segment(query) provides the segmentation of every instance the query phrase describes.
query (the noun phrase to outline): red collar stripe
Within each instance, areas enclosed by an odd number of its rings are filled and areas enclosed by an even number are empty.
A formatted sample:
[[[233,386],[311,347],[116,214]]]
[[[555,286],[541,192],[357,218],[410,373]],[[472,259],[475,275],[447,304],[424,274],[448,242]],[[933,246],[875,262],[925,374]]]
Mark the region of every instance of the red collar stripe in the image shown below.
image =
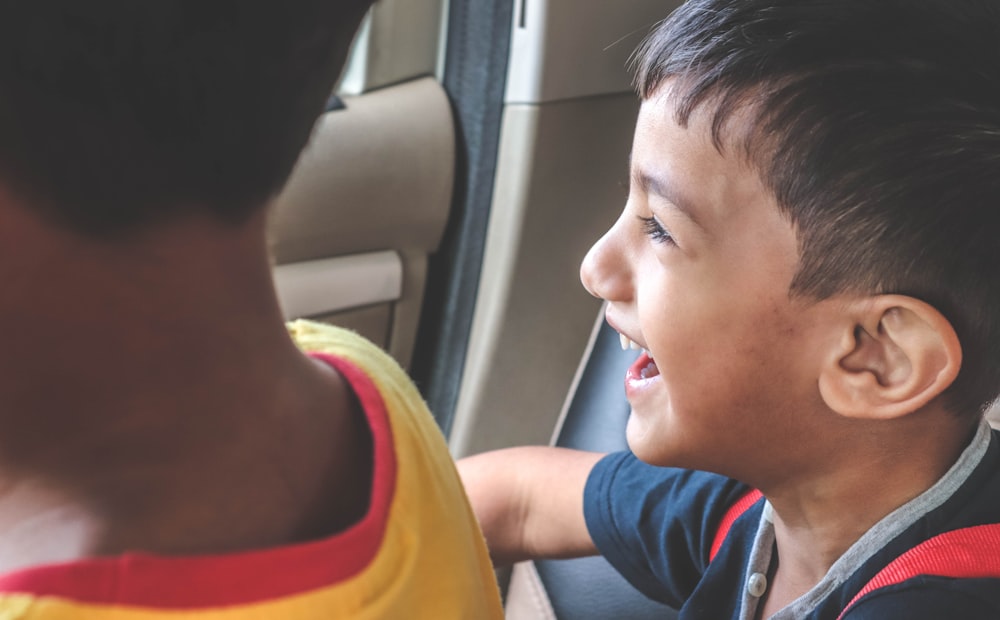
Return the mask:
[[[755,489],[751,489],[739,498],[727,511],[724,515],[715,534],[710,550],[709,562],[711,562],[716,556],[731,528],[734,522],[755,504],[763,497],[761,492]]]

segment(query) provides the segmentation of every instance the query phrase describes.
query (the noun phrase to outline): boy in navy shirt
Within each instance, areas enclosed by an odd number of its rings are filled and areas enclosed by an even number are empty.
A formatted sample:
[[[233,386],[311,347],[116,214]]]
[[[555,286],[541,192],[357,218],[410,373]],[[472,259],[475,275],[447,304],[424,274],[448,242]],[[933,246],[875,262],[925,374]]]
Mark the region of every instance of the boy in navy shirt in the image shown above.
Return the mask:
[[[982,418],[1000,388],[1000,127],[1000,4],[973,0],[691,0],[657,28],[638,51],[636,84],[642,101],[632,153],[629,199],[620,218],[585,258],[580,275],[589,292],[608,301],[607,320],[624,338],[646,350],[624,378],[629,403],[628,453],[605,456],[550,448],[518,448],[467,458],[460,466],[496,562],[603,553],[640,591],[680,609],[680,618],[940,618],[957,611],[962,618],[1000,618],[1000,569],[995,562],[1000,516],[1000,440]]]

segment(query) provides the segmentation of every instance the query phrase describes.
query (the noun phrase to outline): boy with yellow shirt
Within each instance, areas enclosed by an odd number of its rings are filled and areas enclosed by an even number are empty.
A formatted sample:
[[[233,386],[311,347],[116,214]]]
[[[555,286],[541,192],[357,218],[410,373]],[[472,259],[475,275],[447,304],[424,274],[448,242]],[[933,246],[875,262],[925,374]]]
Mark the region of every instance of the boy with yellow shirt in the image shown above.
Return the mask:
[[[293,324],[290,338],[276,300],[265,238],[268,202],[285,182],[334,84],[368,0],[271,2],[168,0],[157,2],[43,0],[0,3],[0,343],[0,616],[12,618],[499,618],[499,600],[484,546],[439,431],[404,372],[374,346],[350,333],[309,323]]]

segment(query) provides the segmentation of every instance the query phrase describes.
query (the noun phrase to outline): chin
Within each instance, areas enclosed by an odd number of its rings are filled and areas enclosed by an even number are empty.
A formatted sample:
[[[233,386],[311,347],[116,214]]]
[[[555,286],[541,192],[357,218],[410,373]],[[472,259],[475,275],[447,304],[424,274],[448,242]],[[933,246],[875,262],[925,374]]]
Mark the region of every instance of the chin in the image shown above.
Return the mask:
[[[629,448],[639,460],[650,465],[661,467],[673,467],[691,469],[705,469],[707,464],[704,458],[699,458],[698,453],[692,451],[692,446],[687,446],[671,439],[677,439],[680,431],[676,430],[672,431],[644,424],[632,416],[629,420],[626,430],[626,440]]]
[[[626,441],[629,448],[639,460],[651,465],[662,466],[668,466],[669,454],[664,453],[664,446],[662,441],[657,441],[657,435],[653,428],[638,419],[633,413],[629,418],[626,430]]]

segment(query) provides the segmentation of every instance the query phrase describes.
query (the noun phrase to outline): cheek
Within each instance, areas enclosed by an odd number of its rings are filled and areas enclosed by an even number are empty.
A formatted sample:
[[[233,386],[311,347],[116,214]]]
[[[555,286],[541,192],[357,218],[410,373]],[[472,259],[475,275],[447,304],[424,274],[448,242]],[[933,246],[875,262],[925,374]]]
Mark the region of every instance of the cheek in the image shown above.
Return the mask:
[[[695,295],[674,292],[663,290],[640,310],[640,319],[643,335],[650,351],[662,372],[668,371],[684,373],[685,367],[692,365],[698,366],[715,356],[720,342],[726,340],[729,327],[725,313],[717,306],[701,304]]]
[[[776,367],[781,365],[786,352],[787,330],[769,313],[756,312],[759,308],[733,306],[724,302],[704,304],[673,304],[672,313],[661,313],[660,321],[652,326],[647,339],[665,383],[671,408],[679,415],[723,407],[732,407],[735,403],[757,400],[759,390],[764,390]]]

